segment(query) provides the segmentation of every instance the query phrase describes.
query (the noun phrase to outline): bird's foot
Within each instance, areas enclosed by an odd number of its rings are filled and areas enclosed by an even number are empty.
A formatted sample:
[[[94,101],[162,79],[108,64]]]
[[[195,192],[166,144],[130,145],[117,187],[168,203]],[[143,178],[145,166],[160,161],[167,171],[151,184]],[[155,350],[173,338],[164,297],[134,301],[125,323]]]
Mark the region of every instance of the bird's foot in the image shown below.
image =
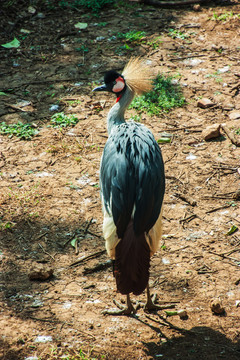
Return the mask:
[[[152,298],[149,296],[146,303],[144,307],[144,310],[150,311],[154,311],[166,309],[173,308],[175,307],[175,304],[169,304],[159,305],[155,303],[157,295],[155,293]]]
[[[130,315],[135,314],[138,308],[139,304],[136,305],[136,309],[132,304],[130,300],[130,302],[128,302],[127,306],[125,306],[122,304],[121,304],[114,299],[113,301],[115,305],[119,308],[119,310],[117,309],[104,310],[102,313],[102,314],[113,315]]]

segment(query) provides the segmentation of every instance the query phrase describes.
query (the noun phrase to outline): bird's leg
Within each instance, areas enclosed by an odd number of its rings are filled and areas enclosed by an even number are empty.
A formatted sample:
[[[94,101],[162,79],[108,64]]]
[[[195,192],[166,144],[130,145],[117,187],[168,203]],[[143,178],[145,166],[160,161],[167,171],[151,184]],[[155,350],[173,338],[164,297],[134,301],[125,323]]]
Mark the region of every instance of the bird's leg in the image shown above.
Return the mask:
[[[154,310],[158,310],[158,308],[159,310],[158,305],[154,304],[154,303],[151,297],[150,293],[149,284],[148,284],[146,289],[147,293],[147,301],[144,307],[145,310],[150,310],[148,311]]]
[[[115,300],[114,299],[114,303],[121,309],[119,310],[105,310],[102,312],[103,314],[114,315],[128,315],[135,314],[136,312],[136,310],[132,304],[129,293],[128,295],[127,293],[127,307],[119,303]]]
[[[148,284],[146,289],[147,291],[147,301],[144,307],[144,310],[152,311],[156,310],[160,310],[164,309],[171,308],[175,307],[175,304],[158,305],[154,303],[154,302],[156,298],[156,293],[153,297],[153,300],[151,297],[150,293],[149,284]]]

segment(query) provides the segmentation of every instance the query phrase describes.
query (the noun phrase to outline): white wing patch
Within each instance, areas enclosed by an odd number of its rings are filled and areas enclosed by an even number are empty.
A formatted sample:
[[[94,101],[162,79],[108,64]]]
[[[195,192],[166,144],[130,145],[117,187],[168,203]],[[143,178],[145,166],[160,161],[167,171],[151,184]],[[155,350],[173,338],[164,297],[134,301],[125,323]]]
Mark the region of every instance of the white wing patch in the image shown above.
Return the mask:
[[[111,259],[115,259],[115,249],[120,240],[117,235],[116,231],[116,227],[114,223],[113,218],[110,214],[109,215],[103,205],[103,213],[104,217],[103,224],[103,237],[104,235],[106,249],[108,254]]]
[[[103,237],[104,235],[106,249],[108,254],[111,259],[115,259],[115,249],[120,240],[117,235],[116,231],[116,227],[114,223],[113,218],[110,214],[109,215],[103,205],[103,212],[104,216],[103,225]],[[161,239],[162,233],[162,210],[161,212],[158,219],[152,229],[146,235],[146,240],[150,248],[150,256],[152,256],[158,249],[159,243]]]
[[[159,243],[161,239],[162,233],[162,209],[160,213],[160,214],[155,224],[154,225],[146,235],[146,239],[148,244],[150,248],[150,256],[152,256],[158,249]]]

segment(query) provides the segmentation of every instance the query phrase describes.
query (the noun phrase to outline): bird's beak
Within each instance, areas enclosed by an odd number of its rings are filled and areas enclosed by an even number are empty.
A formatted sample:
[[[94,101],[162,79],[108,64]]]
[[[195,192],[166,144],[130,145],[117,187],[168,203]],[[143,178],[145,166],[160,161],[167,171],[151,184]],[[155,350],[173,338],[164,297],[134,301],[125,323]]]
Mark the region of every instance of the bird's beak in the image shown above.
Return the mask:
[[[107,91],[107,88],[105,84],[100,86],[99,86],[93,89],[92,91]]]
[[[105,84],[100,86],[99,86],[93,89],[92,91],[111,91],[107,85]]]

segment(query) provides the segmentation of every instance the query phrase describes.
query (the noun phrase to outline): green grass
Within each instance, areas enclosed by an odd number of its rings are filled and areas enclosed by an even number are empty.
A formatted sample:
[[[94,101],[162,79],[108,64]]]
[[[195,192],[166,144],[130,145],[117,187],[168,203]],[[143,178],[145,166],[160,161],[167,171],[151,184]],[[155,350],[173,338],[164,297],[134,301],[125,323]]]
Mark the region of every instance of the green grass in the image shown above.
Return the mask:
[[[0,134],[7,135],[11,138],[12,136],[16,136],[24,140],[31,140],[34,135],[38,134],[38,130],[34,128],[33,128],[31,124],[23,124],[23,123],[19,121],[18,123],[14,124],[6,124],[5,122],[1,122],[0,125]]]
[[[118,55],[120,55],[124,54],[128,51],[133,51],[133,47],[132,49],[129,45],[125,44],[121,46],[120,46],[115,49],[115,53]]]
[[[157,49],[160,45],[161,43],[162,45],[162,41],[160,40],[161,38],[161,36],[156,36],[158,37],[155,37],[147,41],[146,44],[152,47],[153,50]]]
[[[59,128],[67,127],[71,126],[75,126],[78,122],[79,121],[78,118],[74,115],[65,115],[62,111],[61,113],[57,113],[52,116],[51,119],[50,124],[51,122],[51,126]]]
[[[135,115],[130,117],[132,118],[128,119],[136,122],[141,122],[142,118],[141,120],[141,114],[139,115]]]
[[[65,99],[66,103],[67,102],[69,106],[76,106],[80,104],[81,104],[81,100],[77,99],[71,100]]]
[[[231,11],[227,12],[220,14],[219,15],[214,12],[212,18],[211,16],[210,20],[221,21],[226,21],[230,19],[236,18],[240,18],[240,14],[235,14]]]
[[[141,96],[135,98],[132,103],[130,107],[135,109],[140,112],[145,112],[151,115],[157,115],[163,111],[167,111],[175,107],[183,106],[185,102],[185,99],[180,89],[179,85],[172,84],[172,77],[166,77],[162,75],[158,75],[154,82],[154,87],[152,91],[148,93]]]
[[[224,82],[223,81],[222,77],[219,77],[219,72],[214,72],[216,73],[210,74],[205,75],[205,78],[211,78],[216,79],[214,80],[218,83]]]
[[[181,32],[181,31],[174,29],[169,29],[168,35],[172,37],[173,39],[177,38],[178,39],[184,40],[189,38],[190,36],[189,34]]]
[[[142,31],[132,31],[124,33],[118,32],[116,35],[117,38],[120,39],[124,39],[129,42],[139,42],[146,36],[146,32]]]
[[[84,46],[86,45],[81,45],[80,47],[76,47],[75,50],[78,51],[82,51],[84,53],[89,51],[88,47]]]
[[[5,222],[1,222],[1,219],[0,222],[0,230],[10,230],[10,232],[15,225],[16,224],[10,221]],[[0,250],[0,254],[1,256],[1,252]]]
[[[100,22],[96,25],[100,27],[104,27],[108,25],[108,22]]]

